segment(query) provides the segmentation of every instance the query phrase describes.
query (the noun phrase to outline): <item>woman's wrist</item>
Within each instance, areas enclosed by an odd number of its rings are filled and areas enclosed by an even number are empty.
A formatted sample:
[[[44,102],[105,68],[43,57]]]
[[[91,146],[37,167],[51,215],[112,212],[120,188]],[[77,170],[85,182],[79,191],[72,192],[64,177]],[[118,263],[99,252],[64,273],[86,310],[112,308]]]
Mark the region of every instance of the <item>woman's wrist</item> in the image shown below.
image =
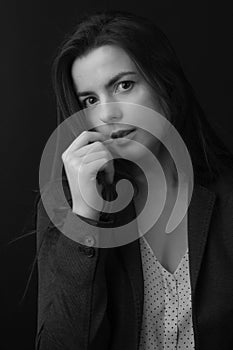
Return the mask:
[[[75,214],[79,215],[88,219],[94,220],[98,220],[99,218],[99,212],[91,209],[89,208],[72,208],[72,212]]]

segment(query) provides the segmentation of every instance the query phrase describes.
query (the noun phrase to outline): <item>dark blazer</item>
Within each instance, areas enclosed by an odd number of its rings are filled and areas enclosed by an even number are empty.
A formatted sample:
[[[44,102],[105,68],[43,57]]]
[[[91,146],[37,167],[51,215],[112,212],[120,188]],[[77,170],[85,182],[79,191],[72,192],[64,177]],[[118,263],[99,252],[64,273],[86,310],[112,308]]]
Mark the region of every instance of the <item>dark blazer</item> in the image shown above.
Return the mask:
[[[121,349],[130,350],[138,350],[143,308],[143,276],[139,241],[136,240],[126,245],[114,248],[100,248],[88,247],[80,243],[89,237],[93,237],[92,226],[84,225],[83,219],[79,217],[79,226],[75,234],[80,237],[79,242],[75,241],[75,237],[65,235],[50,221],[41,200],[38,205],[37,224],[37,240],[39,252],[38,264],[39,280],[38,303],[38,326],[36,342],[36,349],[45,350],[99,350],[117,350]],[[188,212],[188,238],[192,301],[192,314],[194,330],[195,350],[225,350],[233,348],[233,173],[222,174],[218,180],[206,185],[195,184],[193,193]]]

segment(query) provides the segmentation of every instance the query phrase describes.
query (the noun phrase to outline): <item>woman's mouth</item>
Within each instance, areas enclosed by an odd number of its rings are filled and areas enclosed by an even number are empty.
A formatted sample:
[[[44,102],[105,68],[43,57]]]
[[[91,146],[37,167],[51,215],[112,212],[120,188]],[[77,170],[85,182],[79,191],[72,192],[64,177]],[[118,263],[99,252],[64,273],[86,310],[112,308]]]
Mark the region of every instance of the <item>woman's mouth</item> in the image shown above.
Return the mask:
[[[136,128],[132,128],[134,129],[122,130],[115,131],[110,135],[110,139],[108,140],[111,145],[123,145],[127,144],[131,142],[131,139],[133,139],[136,133]]]
[[[113,139],[126,138],[124,137],[131,138],[131,135],[132,137],[134,133],[135,134],[136,129],[135,128],[124,130],[122,130],[124,129],[112,132],[111,137]]]

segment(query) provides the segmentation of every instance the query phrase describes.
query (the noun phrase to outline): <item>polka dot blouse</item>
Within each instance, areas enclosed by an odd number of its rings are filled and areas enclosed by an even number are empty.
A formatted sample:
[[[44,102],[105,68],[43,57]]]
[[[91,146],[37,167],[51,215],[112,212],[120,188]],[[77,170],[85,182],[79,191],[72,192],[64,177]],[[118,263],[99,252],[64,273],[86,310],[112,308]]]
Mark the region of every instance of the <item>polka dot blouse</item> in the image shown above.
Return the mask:
[[[184,350],[190,350],[195,349],[194,344],[194,337],[192,321],[191,300],[191,293],[189,271],[189,267],[188,250],[187,250],[173,275],[165,269],[156,258],[150,246],[144,237],[140,237],[140,243],[144,280],[144,305],[140,344],[139,350],[173,350],[177,349]]]

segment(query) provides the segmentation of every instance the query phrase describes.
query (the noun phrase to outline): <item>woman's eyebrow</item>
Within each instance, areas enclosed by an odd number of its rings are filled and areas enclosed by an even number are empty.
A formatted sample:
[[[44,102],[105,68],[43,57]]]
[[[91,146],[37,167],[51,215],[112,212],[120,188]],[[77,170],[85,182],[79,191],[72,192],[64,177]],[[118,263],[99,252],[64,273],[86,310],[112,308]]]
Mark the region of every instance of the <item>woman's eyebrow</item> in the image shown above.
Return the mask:
[[[131,71],[127,71],[125,72],[121,72],[117,74],[109,80],[109,82],[104,86],[107,88],[111,87],[112,85],[124,76],[127,75],[136,75],[137,73],[138,72]],[[78,97],[90,95],[94,93],[93,91],[84,91],[82,92],[77,92],[77,95]]]

